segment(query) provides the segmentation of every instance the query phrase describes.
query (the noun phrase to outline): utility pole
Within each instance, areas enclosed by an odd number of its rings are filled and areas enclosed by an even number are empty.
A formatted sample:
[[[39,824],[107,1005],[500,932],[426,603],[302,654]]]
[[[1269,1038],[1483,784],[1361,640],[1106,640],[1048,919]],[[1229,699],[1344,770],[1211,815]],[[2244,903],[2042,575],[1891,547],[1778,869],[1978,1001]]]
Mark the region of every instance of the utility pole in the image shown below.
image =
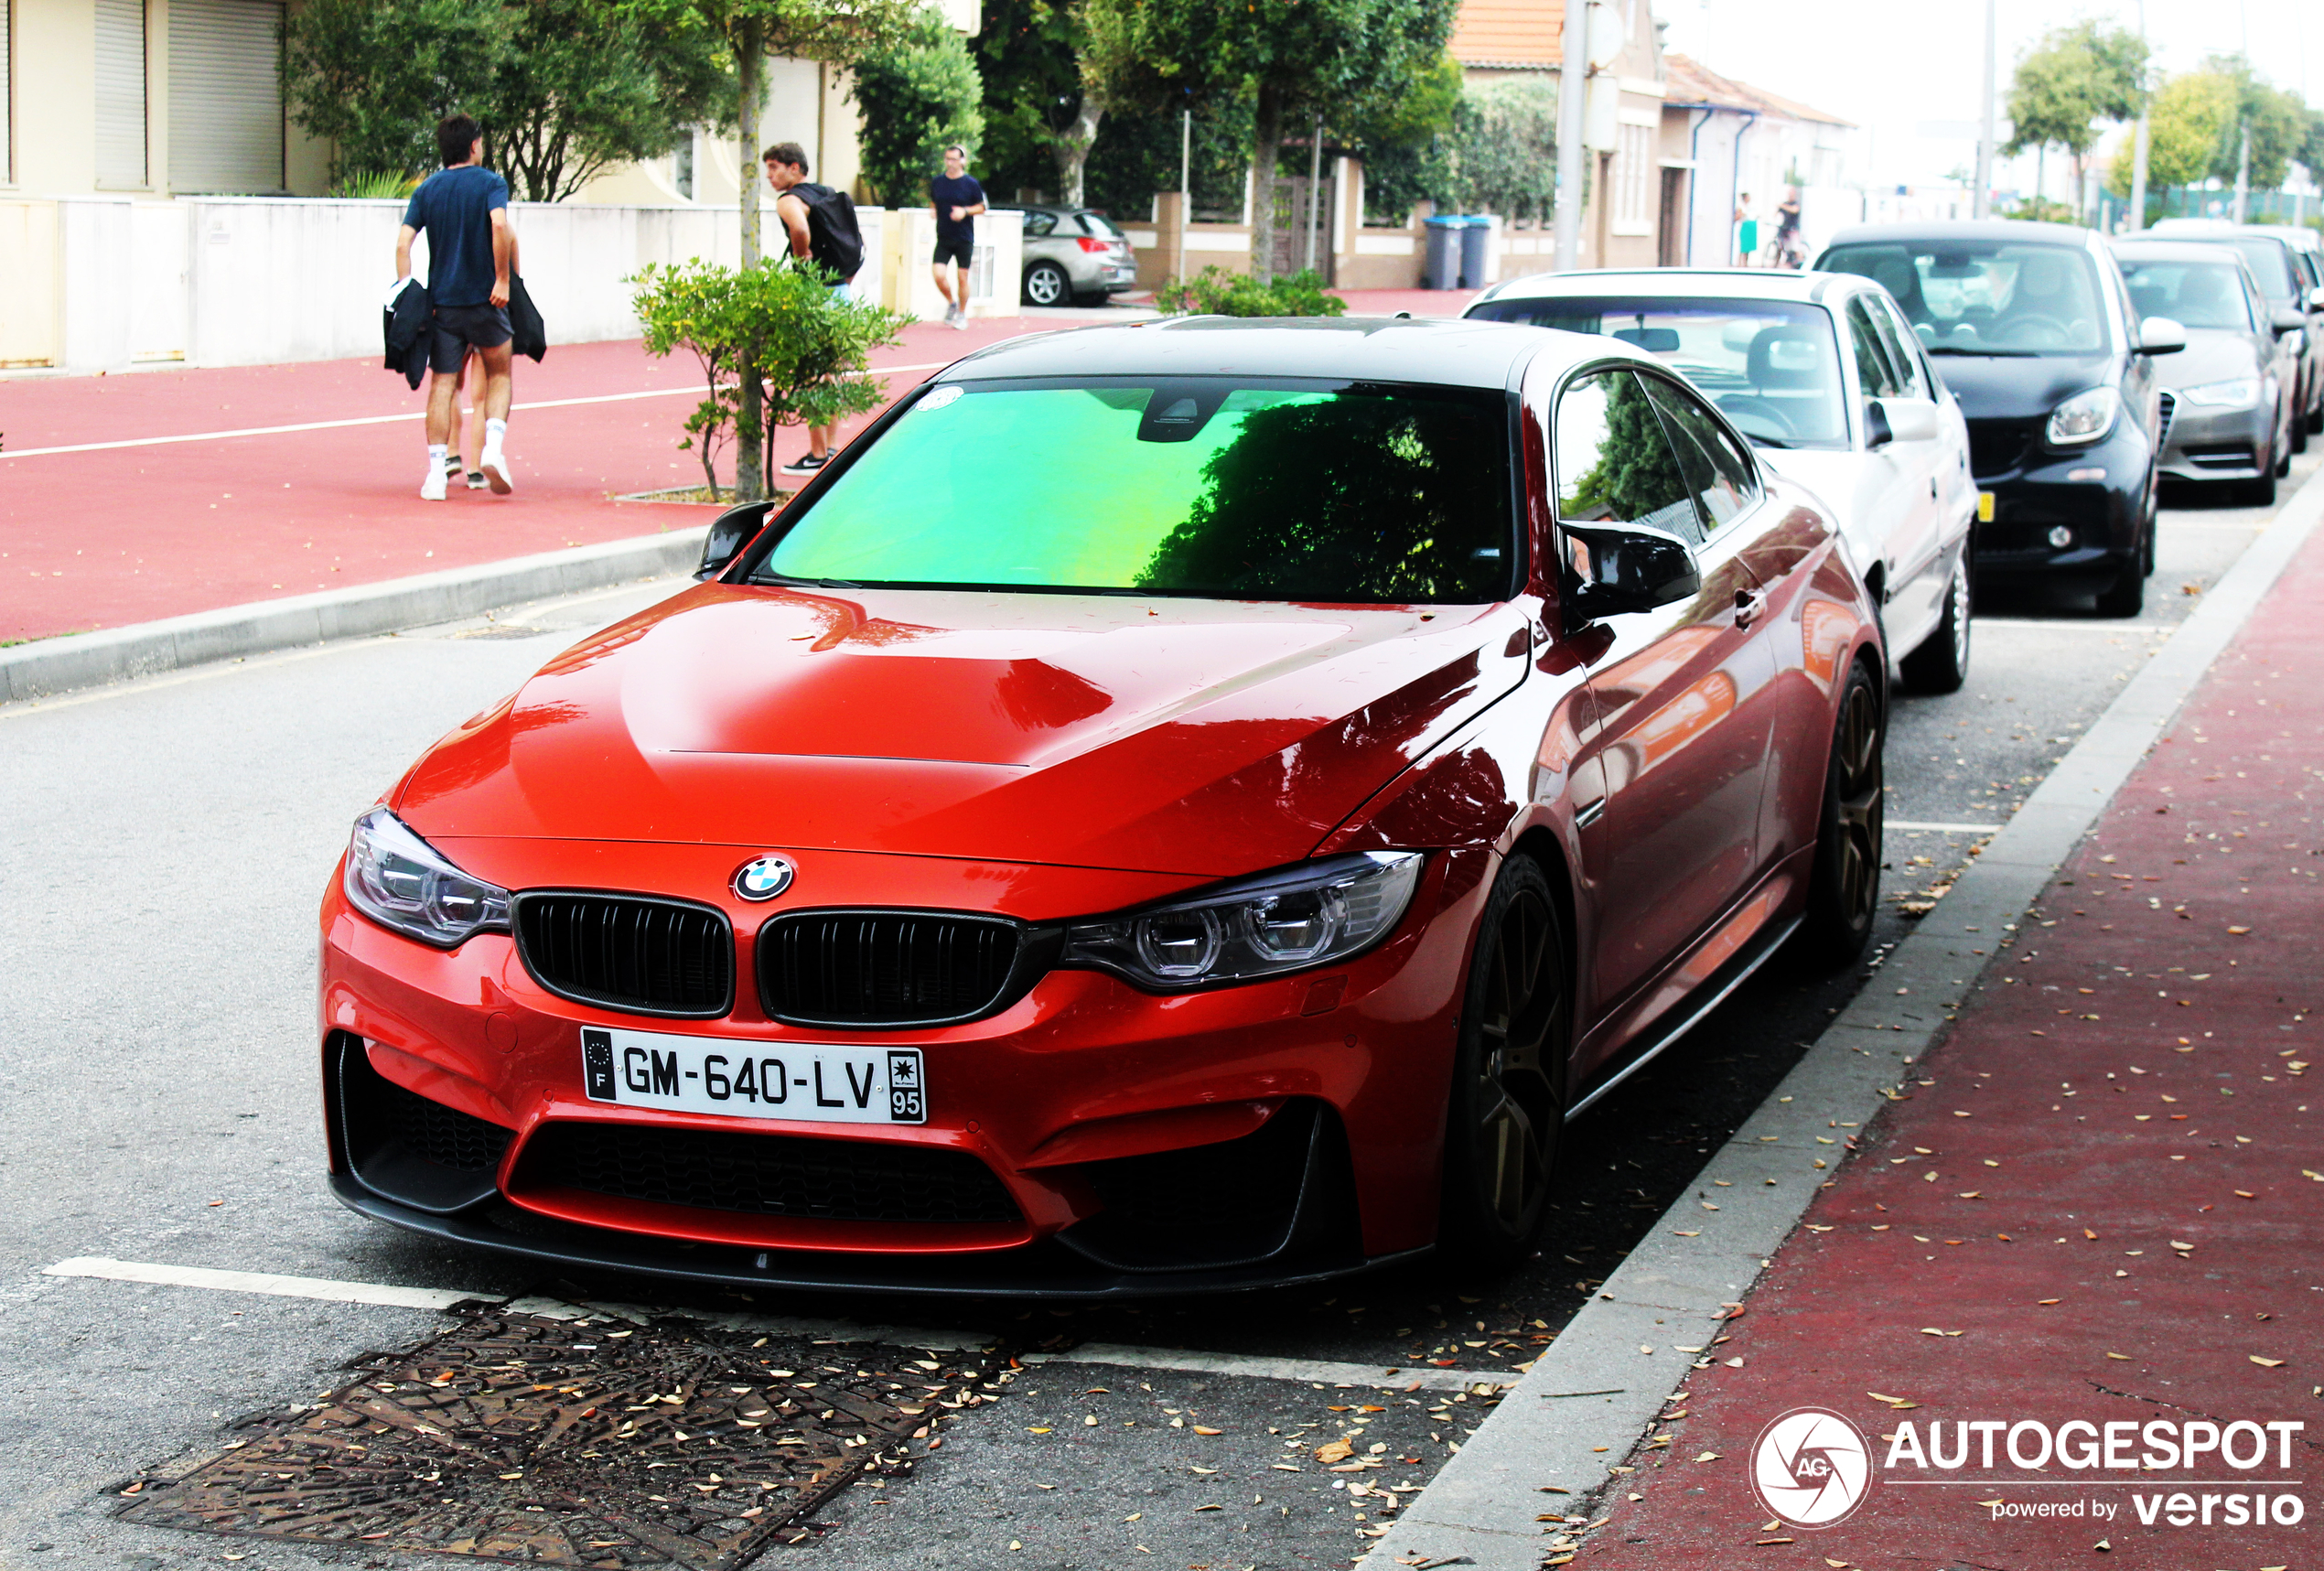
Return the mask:
[[[1976,162],[1976,184],[1973,202],[1973,217],[1981,220],[1990,217],[1990,201],[1996,140],[1996,23],[1995,0],[1985,0],[1983,43],[1981,117]]]
[[[1559,70],[1556,133],[1557,187],[1554,220],[1554,266],[1556,271],[1571,271],[1576,266],[1584,194],[1585,150],[1583,146],[1587,70],[1587,24],[1588,6],[1581,0],[1566,0],[1564,12]]]
[[[1182,281],[1186,274],[1186,247],[1187,229],[1191,221],[1190,164],[1190,109],[1182,111],[1182,132],[1180,202],[1177,237],[1174,277]]]
[[[2251,141],[2249,124],[2246,121],[2242,127],[2233,206],[2233,221],[2239,226],[2246,222],[2248,205],[2248,183]]]
[[[2149,139],[2148,95],[2146,80],[2146,69],[2142,61],[2138,99],[2139,108],[2134,133],[2134,159],[2127,232],[2136,233],[2145,230],[2148,168]],[[2146,40],[2145,0],[2139,0],[2139,35],[2143,46]]]
[[[1323,116],[1318,110],[1314,115],[1312,124],[1310,179],[1307,190],[1307,220],[1304,267],[1311,271],[1315,268],[1320,209],[1320,186]]]
[[[760,181],[763,177],[758,140],[762,84],[763,40],[757,16],[742,18],[736,44],[739,93],[738,137],[742,162],[740,204],[740,264],[745,271],[757,267],[761,262]],[[736,367],[738,387],[734,498],[743,502],[763,500],[765,481],[763,390],[756,366],[746,358]]]

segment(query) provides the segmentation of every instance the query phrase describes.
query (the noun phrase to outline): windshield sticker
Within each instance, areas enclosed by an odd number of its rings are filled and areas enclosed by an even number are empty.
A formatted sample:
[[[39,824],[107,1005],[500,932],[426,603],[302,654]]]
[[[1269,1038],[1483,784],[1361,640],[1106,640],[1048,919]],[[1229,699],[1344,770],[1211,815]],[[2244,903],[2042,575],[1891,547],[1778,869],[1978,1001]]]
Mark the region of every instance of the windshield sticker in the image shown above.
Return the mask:
[[[924,398],[915,406],[916,412],[931,412],[941,409],[955,402],[965,393],[965,388],[958,383],[938,388]]]

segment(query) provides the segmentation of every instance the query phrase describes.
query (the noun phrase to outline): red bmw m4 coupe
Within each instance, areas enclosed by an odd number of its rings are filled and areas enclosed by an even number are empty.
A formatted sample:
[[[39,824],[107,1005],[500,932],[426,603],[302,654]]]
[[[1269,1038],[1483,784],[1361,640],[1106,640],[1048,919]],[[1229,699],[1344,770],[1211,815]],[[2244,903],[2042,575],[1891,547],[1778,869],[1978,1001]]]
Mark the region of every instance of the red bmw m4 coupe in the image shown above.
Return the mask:
[[[782,509],[737,508],[713,528],[699,584],[556,656],[509,699],[450,731],[360,821],[323,906],[319,1025],[332,1187],[350,1208],[405,1228],[541,1260],[733,1284],[1102,1297],[1315,1280],[1440,1249],[1488,1268],[1531,1252],[1562,1129],[1790,941],[1834,960],[1864,945],[1880,858],[1886,666],[1874,612],[1820,503],[1768,471],[1705,398],[1619,339],[1473,321],[1188,321],[1018,339],[973,354],[904,399]]]

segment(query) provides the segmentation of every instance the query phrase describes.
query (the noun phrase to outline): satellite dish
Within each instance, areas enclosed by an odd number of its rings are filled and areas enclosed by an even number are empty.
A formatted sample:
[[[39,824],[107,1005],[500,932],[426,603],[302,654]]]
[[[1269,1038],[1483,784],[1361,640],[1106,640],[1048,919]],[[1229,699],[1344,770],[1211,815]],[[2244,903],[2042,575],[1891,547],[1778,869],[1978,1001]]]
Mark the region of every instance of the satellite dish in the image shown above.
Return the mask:
[[[1613,65],[1627,47],[1629,40],[1629,30],[1620,8],[1610,0],[1588,0],[1586,16],[1587,61],[1593,70],[1602,70]]]

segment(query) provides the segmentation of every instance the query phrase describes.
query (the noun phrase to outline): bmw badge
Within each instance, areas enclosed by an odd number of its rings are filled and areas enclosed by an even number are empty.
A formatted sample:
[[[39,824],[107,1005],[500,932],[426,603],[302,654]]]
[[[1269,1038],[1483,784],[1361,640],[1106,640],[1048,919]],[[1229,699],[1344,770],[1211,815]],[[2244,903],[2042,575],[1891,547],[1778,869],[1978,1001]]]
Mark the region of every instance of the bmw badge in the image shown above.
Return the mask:
[[[747,900],[764,901],[776,898],[791,885],[794,877],[794,866],[782,856],[769,855],[753,859],[738,868],[733,877],[732,886],[737,895]]]

